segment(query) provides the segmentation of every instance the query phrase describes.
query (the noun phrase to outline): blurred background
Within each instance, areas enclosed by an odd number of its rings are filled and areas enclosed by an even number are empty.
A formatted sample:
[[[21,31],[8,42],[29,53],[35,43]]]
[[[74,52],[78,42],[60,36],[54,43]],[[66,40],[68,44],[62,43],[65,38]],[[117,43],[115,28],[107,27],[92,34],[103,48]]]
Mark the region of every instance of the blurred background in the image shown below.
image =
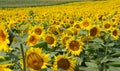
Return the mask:
[[[0,0],[0,7],[20,7],[33,6],[42,6],[53,5],[66,3],[70,2],[83,1],[104,1],[102,0]]]

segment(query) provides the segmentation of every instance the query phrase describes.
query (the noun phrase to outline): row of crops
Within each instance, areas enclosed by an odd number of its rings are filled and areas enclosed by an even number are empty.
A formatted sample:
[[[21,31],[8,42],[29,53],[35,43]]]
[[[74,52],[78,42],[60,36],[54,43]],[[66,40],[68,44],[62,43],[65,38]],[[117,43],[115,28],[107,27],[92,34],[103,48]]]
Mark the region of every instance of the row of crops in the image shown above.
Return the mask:
[[[118,0],[106,0],[108,1],[76,2],[66,4],[51,6],[36,7],[18,8],[10,8],[0,9],[0,71],[120,71],[120,1]]]

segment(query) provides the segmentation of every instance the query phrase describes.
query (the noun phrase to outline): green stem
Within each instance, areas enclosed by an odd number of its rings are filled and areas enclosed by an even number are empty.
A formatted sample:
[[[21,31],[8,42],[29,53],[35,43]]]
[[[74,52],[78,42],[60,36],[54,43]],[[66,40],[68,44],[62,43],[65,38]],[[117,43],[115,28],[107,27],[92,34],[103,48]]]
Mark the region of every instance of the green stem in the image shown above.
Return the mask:
[[[20,43],[22,55],[23,63],[23,71],[26,71],[26,62],[24,52],[23,45],[21,44]]]
[[[109,46],[106,46],[105,55],[107,55],[108,47]]]
[[[104,55],[106,56],[108,52],[108,47],[109,46],[105,45],[105,54]],[[103,71],[106,71],[106,63],[104,61],[103,66]]]

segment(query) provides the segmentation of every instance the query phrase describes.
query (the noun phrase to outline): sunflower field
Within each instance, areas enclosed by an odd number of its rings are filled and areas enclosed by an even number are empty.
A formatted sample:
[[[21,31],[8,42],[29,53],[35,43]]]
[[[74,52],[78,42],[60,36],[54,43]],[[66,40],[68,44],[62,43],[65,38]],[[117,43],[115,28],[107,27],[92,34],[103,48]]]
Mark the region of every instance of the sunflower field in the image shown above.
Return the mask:
[[[120,71],[120,0],[106,0],[104,1],[95,1],[79,2],[75,2],[58,5],[46,6],[35,7],[13,8],[8,8],[0,9],[0,71]]]

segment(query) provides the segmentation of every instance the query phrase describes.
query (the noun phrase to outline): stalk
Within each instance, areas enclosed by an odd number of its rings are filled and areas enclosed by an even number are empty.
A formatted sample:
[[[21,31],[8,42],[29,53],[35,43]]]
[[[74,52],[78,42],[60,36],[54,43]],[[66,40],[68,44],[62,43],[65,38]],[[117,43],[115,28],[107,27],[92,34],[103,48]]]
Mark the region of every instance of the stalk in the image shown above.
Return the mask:
[[[26,63],[24,51],[23,46],[24,45],[20,44],[22,54],[23,64],[23,71],[26,71]]]

